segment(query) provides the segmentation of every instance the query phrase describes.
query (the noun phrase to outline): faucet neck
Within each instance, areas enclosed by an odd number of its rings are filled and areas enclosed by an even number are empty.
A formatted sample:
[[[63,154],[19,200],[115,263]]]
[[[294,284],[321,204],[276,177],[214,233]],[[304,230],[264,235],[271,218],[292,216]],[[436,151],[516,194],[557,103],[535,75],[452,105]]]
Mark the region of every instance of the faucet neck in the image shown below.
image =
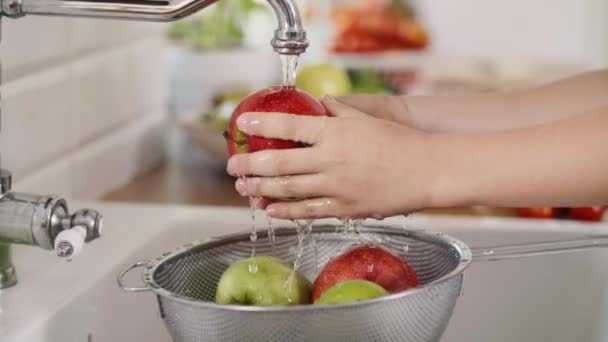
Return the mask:
[[[219,0],[167,0],[163,1],[143,0],[80,0],[67,1],[61,0],[0,0],[0,15],[16,18],[29,14],[36,15],[49,15],[87,17],[145,21],[173,21],[187,16],[213,4]],[[308,45],[305,31],[302,25],[300,13],[295,0],[267,0],[275,12],[278,22],[278,27],[275,31],[275,36],[271,43],[275,51],[280,54],[297,55],[304,53]]]

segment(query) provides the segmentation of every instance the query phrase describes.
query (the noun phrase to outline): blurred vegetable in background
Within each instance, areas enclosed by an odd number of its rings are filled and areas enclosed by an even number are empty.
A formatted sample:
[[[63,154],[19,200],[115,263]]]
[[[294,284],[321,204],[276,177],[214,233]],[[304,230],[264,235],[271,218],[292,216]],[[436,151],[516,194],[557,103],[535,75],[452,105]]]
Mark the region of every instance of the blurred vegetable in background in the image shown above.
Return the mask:
[[[333,20],[338,34],[331,49],[337,53],[351,53],[374,52],[393,50],[419,50],[427,48],[429,39],[427,32],[417,20],[414,11],[407,0],[374,1],[366,0],[352,6],[337,6],[333,11]]]
[[[243,25],[248,16],[256,11],[267,10],[267,7],[262,3],[256,0],[223,0],[217,2],[207,10],[199,12],[198,15],[186,18],[173,23],[168,34],[169,38],[175,41],[180,42],[197,49],[218,49],[237,48],[242,46],[244,39]]]
[[[352,83],[352,94],[393,94],[394,92],[385,80],[381,77],[379,73],[366,69],[356,69],[349,72]]]
[[[517,210],[518,216],[525,218],[544,219],[569,219],[583,221],[599,222],[603,220],[605,213],[608,208],[607,206],[597,206],[593,207],[558,208],[552,207],[534,207],[518,208]]]

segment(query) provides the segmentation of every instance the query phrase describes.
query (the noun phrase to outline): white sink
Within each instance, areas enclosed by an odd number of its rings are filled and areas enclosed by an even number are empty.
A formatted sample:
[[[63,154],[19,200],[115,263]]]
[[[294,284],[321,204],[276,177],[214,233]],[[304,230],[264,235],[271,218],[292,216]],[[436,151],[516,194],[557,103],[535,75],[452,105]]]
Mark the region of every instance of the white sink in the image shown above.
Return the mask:
[[[150,293],[125,293],[116,286],[116,274],[127,265],[154,257],[181,244],[223,234],[247,230],[249,222],[249,211],[237,209],[149,206],[97,203],[84,203],[103,212],[106,218],[106,234],[102,239],[89,246],[79,258],[70,263],[58,261],[48,253],[25,247],[16,248],[16,260],[21,282],[18,286],[0,293],[0,340],[4,342],[110,342],[131,341],[170,342],[157,310],[156,298]],[[590,342],[608,341],[608,314],[608,249],[582,253],[473,264],[466,272],[464,290],[442,342],[511,342],[515,341]],[[445,232],[463,240],[472,246],[561,238],[595,232],[608,233],[608,226],[564,223],[541,223],[510,219],[484,219],[418,216],[408,222],[412,226]],[[133,285],[139,285],[137,277],[131,277]]]

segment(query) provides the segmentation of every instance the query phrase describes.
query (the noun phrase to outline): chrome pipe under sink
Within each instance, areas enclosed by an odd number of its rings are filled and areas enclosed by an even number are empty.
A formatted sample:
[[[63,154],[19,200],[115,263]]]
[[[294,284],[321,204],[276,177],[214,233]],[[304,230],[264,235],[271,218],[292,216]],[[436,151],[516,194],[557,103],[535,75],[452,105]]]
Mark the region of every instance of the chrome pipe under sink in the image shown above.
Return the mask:
[[[11,255],[11,244],[21,244],[33,246],[48,250],[55,250],[57,257],[71,257],[75,255],[81,250],[84,243],[92,241],[100,237],[103,229],[103,218],[97,211],[90,209],[81,209],[70,215],[65,199],[55,196],[44,196],[32,194],[19,193],[10,191],[10,172],[0,169],[0,177],[3,191],[0,195],[0,289],[17,285],[17,276]]]

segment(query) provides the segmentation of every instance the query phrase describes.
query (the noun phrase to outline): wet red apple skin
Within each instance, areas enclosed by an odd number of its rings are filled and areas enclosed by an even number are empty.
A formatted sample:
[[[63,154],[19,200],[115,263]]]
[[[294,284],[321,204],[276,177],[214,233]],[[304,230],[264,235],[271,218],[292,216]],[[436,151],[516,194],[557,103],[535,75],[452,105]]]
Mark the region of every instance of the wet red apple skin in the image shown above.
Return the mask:
[[[254,152],[269,149],[287,149],[291,148],[302,147],[303,145],[299,143],[291,141],[254,136],[247,136],[237,128],[236,122],[238,117],[243,113],[250,112],[274,112],[318,116],[327,115],[326,111],[320,102],[308,94],[292,86],[273,86],[253,93],[243,99],[234,111],[229,122],[228,143],[228,151],[231,156],[238,153]]]
[[[382,247],[368,244],[369,245],[360,245],[353,248],[331,260],[327,264],[317,277],[313,286],[313,301],[318,299],[324,292],[338,283],[349,280],[358,279],[367,280],[375,283],[381,286],[390,293],[395,293],[408,289],[417,287],[419,284],[419,280],[413,267],[402,257]]]

